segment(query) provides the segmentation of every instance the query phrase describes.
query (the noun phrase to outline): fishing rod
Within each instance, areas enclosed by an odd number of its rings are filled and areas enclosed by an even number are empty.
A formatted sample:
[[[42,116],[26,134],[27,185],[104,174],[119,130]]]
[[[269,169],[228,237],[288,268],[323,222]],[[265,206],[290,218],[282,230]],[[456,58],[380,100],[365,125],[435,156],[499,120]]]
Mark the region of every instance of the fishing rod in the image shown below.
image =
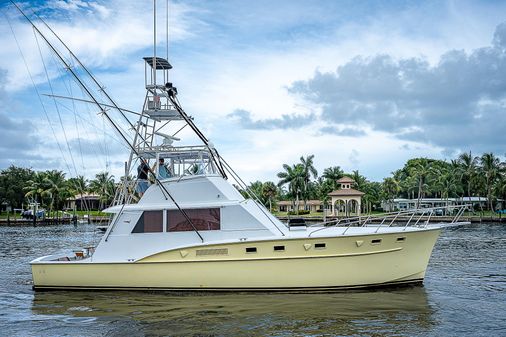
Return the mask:
[[[94,102],[93,101],[80,98],[65,96],[49,94],[41,94],[44,96],[55,98],[71,100],[81,102],[94,104]],[[101,102],[100,103],[100,104],[106,107],[112,108],[116,108],[123,111],[140,116],[142,115],[141,113],[131,110],[123,108],[116,107],[112,105]]]
[[[226,180],[227,176],[219,159],[219,155],[216,149],[213,150],[217,152],[213,154],[211,149],[209,145],[209,141],[191,120],[188,116],[180,106],[173,98],[169,92],[169,98],[173,104],[185,121],[189,124],[192,129],[208,148],[210,151],[214,161],[216,162],[220,173]],[[58,35],[54,31],[41,17],[34,13],[41,22],[47,27],[66,49],[70,54],[74,58],[90,77],[95,83],[103,92],[107,98],[112,104],[121,114],[124,118],[129,123],[132,128],[134,128],[134,126],[126,116],[122,112],[122,110],[108,94],[103,88],[102,86],[85,66],[70,49]],[[173,90],[172,93],[177,94],[177,90]],[[154,66],[156,66],[156,61],[154,56]],[[141,135],[142,141],[146,141]],[[218,157],[218,161],[214,155],[216,154]],[[176,89],[171,86],[170,89]]]
[[[227,176],[222,164],[220,157],[216,149],[209,144],[209,141],[196,125],[195,125],[191,119],[182,108],[179,103],[176,97],[177,91],[175,87],[173,87],[171,83],[166,83],[165,89],[168,95],[169,99],[175,108],[185,121],[190,127],[197,135],[205,145],[208,149],[214,161],[217,165],[219,171],[223,178],[227,180]]]
[[[150,168],[144,158],[140,157],[138,152],[121,130],[111,118],[106,111],[106,110],[94,96],[83,82],[77,75],[67,62],[34,23],[32,22],[15,2],[11,0],[11,2],[25,18],[42,38],[66,68],[72,75],[79,85],[91,99],[95,105],[97,105],[103,114],[120,136],[128,145],[132,151],[134,153],[139,157],[142,163],[146,165],[149,172],[152,173],[162,192],[168,196],[192,227],[203,243],[205,241],[185,211],[180,206],[164,185],[161,182],[158,178],[156,173]],[[114,229],[111,226],[109,233]],[[104,89],[101,90],[105,93]]]

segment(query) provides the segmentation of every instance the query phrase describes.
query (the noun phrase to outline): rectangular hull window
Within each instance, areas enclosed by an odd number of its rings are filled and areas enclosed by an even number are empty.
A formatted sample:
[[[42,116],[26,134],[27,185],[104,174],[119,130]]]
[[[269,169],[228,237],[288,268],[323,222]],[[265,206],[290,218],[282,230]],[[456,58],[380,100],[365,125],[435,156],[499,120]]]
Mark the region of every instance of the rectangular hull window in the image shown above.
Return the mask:
[[[188,209],[184,210],[195,227],[198,231],[213,230],[219,230],[221,225],[220,208],[208,208],[206,209]],[[171,210],[167,212],[167,231],[170,232],[189,231],[193,231],[194,229],[183,214],[178,210]]]
[[[145,211],[141,216],[133,229],[132,233],[144,233],[163,232],[163,211]]]

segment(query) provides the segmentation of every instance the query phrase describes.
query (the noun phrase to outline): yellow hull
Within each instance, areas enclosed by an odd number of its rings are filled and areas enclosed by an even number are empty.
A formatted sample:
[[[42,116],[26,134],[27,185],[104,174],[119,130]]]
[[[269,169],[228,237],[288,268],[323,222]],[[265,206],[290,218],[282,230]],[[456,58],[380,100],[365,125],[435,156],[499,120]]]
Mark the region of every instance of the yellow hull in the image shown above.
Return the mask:
[[[421,231],[357,236],[343,236],[324,238],[308,238],[232,243],[191,247],[169,251],[150,256],[136,262],[122,263],[104,263],[80,261],[42,261],[32,263],[34,289],[151,289],[184,290],[322,290],[341,288],[352,288],[371,287],[401,283],[422,282],[433,247],[440,233],[439,229]],[[284,246],[284,250],[274,250],[274,246]],[[256,252],[247,252],[245,248],[256,248]]]

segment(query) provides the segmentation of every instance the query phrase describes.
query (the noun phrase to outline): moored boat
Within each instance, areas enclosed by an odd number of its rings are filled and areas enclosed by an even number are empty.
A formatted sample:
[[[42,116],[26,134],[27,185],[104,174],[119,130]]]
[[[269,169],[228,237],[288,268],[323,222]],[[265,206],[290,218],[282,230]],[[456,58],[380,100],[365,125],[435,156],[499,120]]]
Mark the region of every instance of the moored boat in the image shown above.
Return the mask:
[[[62,54],[51,45],[51,49],[89,97],[89,102],[96,105],[130,149],[125,175],[112,206],[104,211],[113,215],[100,244],[66,254],[48,255],[31,261],[34,289],[135,289],[227,291],[311,291],[371,287],[422,282],[424,277],[433,247],[444,224],[428,225],[435,208],[389,214],[382,217],[361,217],[309,226],[304,225],[292,226],[283,223],[270,213],[254,196],[182,108],[177,98],[178,91],[168,79],[172,66],[167,59],[156,56],[156,47],[152,57],[145,57],[146,94],[141,113],[134,112],[138,119],[132,123],[124,114],[125,110],[117,105],[73,53],[69,54],[92,80],[82,81]],[[190,128],[200,142],[196,145],[174,145],[181,140],[178,135],[183,128]],[[119,127],[109,114],[109,108],[118,111],[132,127],[127,131]],[[109,101],[104,104],[88,86],[94,82]],[[454,207],[452,225],[458,225],[464,207]],[[232,177],[247,193],[247,199],[228,181]],[[401,224],[395,221],[400,214],[410,219]],[[137,179],[132,181],[126,178],[137,168]],[[36,32],[49,42],[31,21]]]

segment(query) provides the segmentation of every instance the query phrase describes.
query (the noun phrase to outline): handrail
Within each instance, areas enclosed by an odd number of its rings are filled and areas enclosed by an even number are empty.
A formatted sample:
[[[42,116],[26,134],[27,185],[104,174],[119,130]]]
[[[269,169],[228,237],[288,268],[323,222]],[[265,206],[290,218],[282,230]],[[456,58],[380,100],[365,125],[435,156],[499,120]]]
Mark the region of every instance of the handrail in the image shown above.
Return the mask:
[[[346,227],[341,234],[344,235],[352,226],[361,227],[372,225],[377,225],[376,233],[382,228],[387,220],[390,222],[385,227],[391,227],[399,217],[405,216],[409,216],[409,218],[404,226],[404,231],[408,227],[416,227],[425,216],[429,217],[424,222],[424,227],[427,227],[432,217],[436,212],[438,210],[456,211],[456,215],[452,218],[451,223],[456,223],[460,218],[469,205],[465,204],[463,205],[445,206],[417,209],[404,210],[375,215],[370,215],[364,220],[358,216],[347,218],[341,218],[319,223],[311,226],[312,227],[321,227],[312,231],[308,236],[312,236],[314,233],[338,226],[344,219],[348,220]],[[416,222],[412,225],[412,221],[418,214]],[[381,221],[379,225],[377,221]]]
[[[425,227],[426,229],[428,225],[431,217],[434,212],[435,211],[431,211],[425,223],[424,229]]]
[[[415,214],[414,212],[413,212],[410,218],[406,224],[404,228],[405,231],[406,229],[409,225],[409,224],[413,218]]]

